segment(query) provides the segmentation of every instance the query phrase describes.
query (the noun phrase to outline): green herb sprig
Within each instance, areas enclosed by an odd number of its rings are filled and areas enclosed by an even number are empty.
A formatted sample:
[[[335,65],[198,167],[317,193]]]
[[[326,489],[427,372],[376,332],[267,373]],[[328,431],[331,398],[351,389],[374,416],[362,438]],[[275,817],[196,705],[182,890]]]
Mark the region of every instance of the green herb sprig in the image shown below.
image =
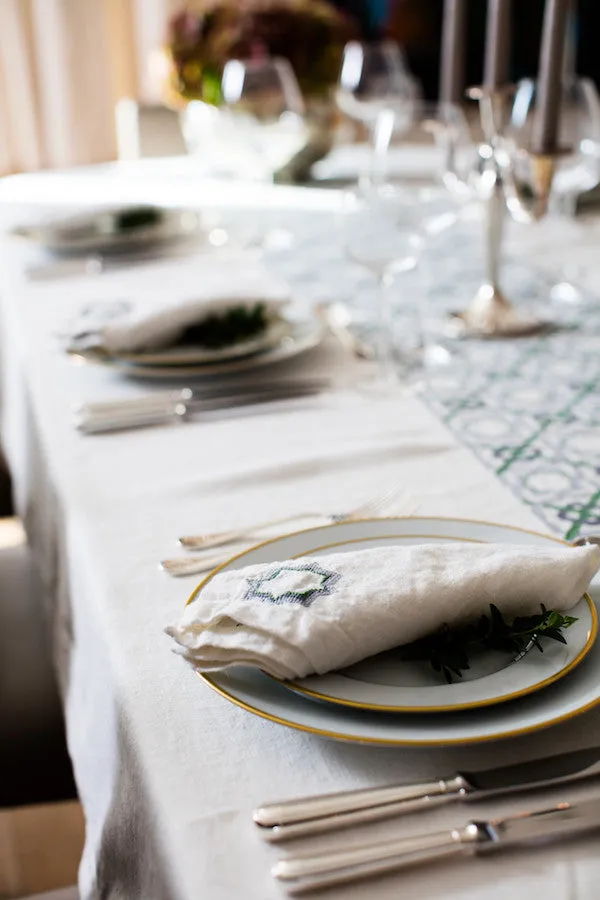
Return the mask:
[[[249,308],[241,306],[232,308],[221,313],[212,313],[199,323],[188,327],[177,343],[184,345],[195,345],[210,349],[220,349],[254,337],[265,331],[269,323],[269,315],[265,304],[258,303]]]
[[[534,646],[543,653],[542,639],[547,638],[567,644],[562,630],[569,628],[577,619],[548,609],[541,603],[541,614],[516,618],[511,622],[506,622],[500,611],[494,604],[490,604],[490,614],[481,616],[478,621],[453,630],[446,624],[437,632],[400,648],[401,658],[406,661],[428,661],[436,672],[442,673],[447,683],[452,683],[455,677],[462,678],[463,672],[470,668],[470,658],[473,652],[483,649],[504,651],[518,656]]]

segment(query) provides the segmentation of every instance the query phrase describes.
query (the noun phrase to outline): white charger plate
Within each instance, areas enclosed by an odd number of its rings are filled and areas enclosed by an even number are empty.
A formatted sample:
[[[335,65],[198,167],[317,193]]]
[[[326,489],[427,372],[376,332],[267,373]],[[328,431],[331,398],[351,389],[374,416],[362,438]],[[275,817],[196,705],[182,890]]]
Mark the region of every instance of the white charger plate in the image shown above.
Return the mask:
[[[320,345],[326,335],[326,328],[316,317],[307,319],[290,321],[289,328],[281,339],[260,352],[256,351],[243,355],[237,355],[232,359],[222,359],[203,363],[174,365],[170,364],[154,365],[130,362],[126,358],[91,349],[70,351],[72,357],[81,361],[104,365],[129,377],[147,380],[164,380],[173,379],[181,381],[190,378],[207,377],[236,374],[264,366],[288,361]]]
[[[516,702],[506,702],[492,707],[458,711],[436,712],[426,716],[417,713],[389,714],[308,699],[256,669],[241,667],[210,675],[198,673],[203,680],[224,697],[252,713],[290,727],[340,740],[366,743],[430,746],[478,742],[513,736],[537,730],[572,717],[600,702],[600,642],[590,641],[587,654],[576,668],[559,681],[529,696],[520,696]],[[415,517],[402,519],[382,519],[343,524],[301,532],[271,541],[252,549],[229,561],[221,569],[264,563],[314,552],[327,552],[334,544],[336,551],[353,548],[366,540],[373,546],[413,539],[462,540],[543,545],[557,542],[553,537],[503,526],[467,520]],[[591,615],[590,639],[598,628],[595,606],[585,604]],[[191,602],[215,572],[192,593]]]
[[[208,349],[204,347],[189,345],[181,345],[158,351],[120,354],[116,358],[131,365],[169,366],[196,365],[231,360],[263,352],[281,343],[291,333],[291,323],[287,320],[279,317],[269,323],[260,334],[218,349]]]
[[[397,649],[370,657],[343,670],[281,683],[311,699],[382,712],[434,713],[473,709],[513,700],[546,687],[566,675],[580,663],[592,648],[598,629],[596,610],[590,598],[584,597],[567,613],[578,620],[567,630],[567,645],[551,640],[543,641],[543,654],[532,645],[525,654],[517,656],[507,653],[488,651],[474,658],[470,669],[450,684],[426,662],[406,662],[401,660]],[[367,538],[347,549],[364,549],[385,544],[411,545],[426,543],[453,543],[462,539],[416,535],[412,536],[395,536],[389,539]],[[341,549],[334,546],[329,553]],[[314,549],[305,551],[313,555]]]

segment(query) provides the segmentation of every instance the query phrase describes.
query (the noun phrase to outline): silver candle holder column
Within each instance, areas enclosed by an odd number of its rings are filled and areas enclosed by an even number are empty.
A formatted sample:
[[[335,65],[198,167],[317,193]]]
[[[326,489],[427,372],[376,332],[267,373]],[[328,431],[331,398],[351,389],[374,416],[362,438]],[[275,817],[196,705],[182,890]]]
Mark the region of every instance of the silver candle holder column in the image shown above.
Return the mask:
[[[479,177],[478,189],[484,205],[485,214],[484,235],[484,280],[467,309],[454,315],[454,319],[460,320],[463,333],[469,336],[483,338],[515,337],[535,334],[547,328],[547,323],[535,317],[528,316],[517,311],[500,286],[503,237],[508,205],[523,208],[521,193],[518,189],[512,170],[501,164],[499,144],[504,127],[508,94],[513,88],[491,90],[483,86],[468,90],[468,96],[478,101],[482,127],[485,142],[480,148],[482,167]],[[541,214],[542,207],[547,207],[552,181],[552,175],[543,184],[540,170],[540,183],[534,192],[539,199],[536,211]],[[527,215],[534,216],[528,210]]]

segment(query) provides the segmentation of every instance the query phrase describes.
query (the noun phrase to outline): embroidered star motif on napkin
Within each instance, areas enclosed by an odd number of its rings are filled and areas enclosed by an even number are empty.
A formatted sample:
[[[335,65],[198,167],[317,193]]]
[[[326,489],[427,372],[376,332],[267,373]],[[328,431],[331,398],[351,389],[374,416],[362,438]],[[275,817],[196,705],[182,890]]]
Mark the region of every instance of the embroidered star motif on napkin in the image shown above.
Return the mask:
[[[339,574],[325,569],[314,563],[279,566],[258,577],[248,578],[248,590],[244,596],[245,600],[256,599],[276,604],[289,603],[296,603],[308,607],[317,597],[331,594],[341,578]]]

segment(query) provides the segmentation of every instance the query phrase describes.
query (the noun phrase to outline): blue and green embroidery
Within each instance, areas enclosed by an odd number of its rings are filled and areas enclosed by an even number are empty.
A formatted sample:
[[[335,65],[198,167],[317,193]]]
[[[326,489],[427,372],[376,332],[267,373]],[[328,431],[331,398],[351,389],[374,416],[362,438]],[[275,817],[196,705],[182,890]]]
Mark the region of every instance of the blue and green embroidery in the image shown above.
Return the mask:
[[[288,603],[309,607],[316,598],[333,594],[341,578],[340,574],[326,569],[314,562],[308,563],[286,564],[275,567],[258,576],[247,578],[248,588],[243,599],[250,600],[256,599],[278,605]]]

